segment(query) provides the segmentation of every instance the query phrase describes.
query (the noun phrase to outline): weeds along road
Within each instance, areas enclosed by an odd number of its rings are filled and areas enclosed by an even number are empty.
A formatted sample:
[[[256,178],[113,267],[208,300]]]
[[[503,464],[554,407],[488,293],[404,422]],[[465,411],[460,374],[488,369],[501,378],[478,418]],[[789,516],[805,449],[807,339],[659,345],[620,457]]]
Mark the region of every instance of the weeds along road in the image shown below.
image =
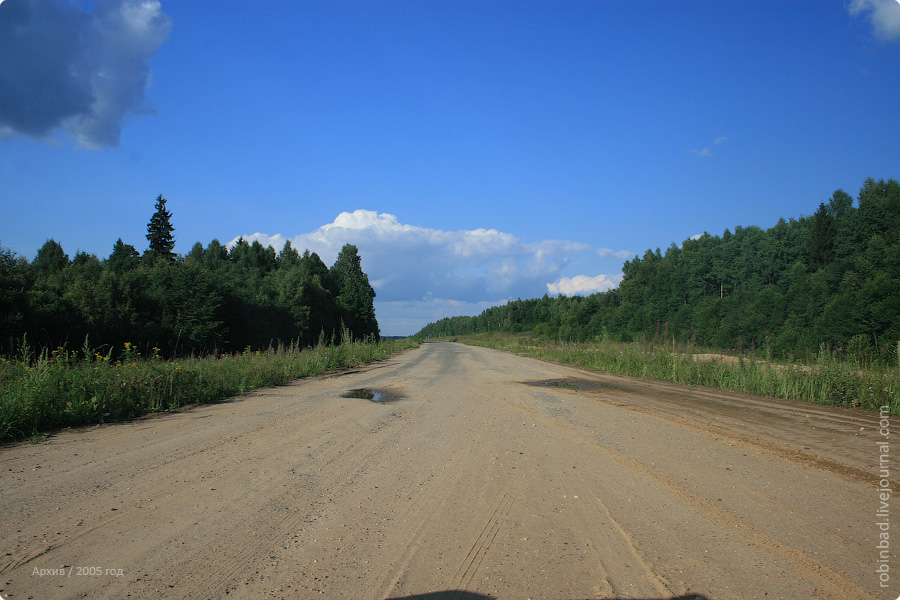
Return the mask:
[[[879,587],[876,541],[878,415],[593,373],[494,351],[447,343],[431,343],[359,370],[264,390],[221,404],[125,423],[62,432],[37,445],[25,443],[0,447],[0,594],[4,599],[109,598],[427,598],[431,600],[669,598],[694,594],[711,599],[894,598],[900,590],[900,571],[890,573],[892,595]],[[587,389],[527,384],[563,378],[605,384]],[[359,387],[384,392],[383,403],[341,396]]]

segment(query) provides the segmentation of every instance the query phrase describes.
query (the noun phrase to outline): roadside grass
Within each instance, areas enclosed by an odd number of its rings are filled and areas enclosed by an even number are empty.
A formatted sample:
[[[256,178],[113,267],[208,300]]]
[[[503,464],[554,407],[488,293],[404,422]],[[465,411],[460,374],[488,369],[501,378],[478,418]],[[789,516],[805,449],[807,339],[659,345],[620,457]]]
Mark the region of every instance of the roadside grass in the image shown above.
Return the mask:
[[[876,412],[887,406],[891,414],[900,414],[900,374],[897,369],[838,358],[834,353],[823,347],[808,364],[781,364],[752,357],[724,357],[720,359],[696,360],[692,349],[606,341],[591,343],[556,342],[509,334],[481,334],[452,338],[463,343],[492,348],[587,369],[690,385],[711,387],[770,397],[798,400],[817,404],[853,407]]]
[[[24,338],[20,344],[19,356],[12,359],[0,358],[0,440],[37,439],[42,434],[59,428],[124,420],[148,413],[174,410],[191,404],[210,403],[257,388],[282,385],[294,379],[319,375],[330,371],[354,367],[385,358],[404,349],[417,346],[417,342],[411,339],[352,342],[347,335],[342,343],[305,348],[292,345],[254,351],[249,348],[239,354],[164,360],[155,348],[151,356],[141,356],[132,344],[126,344],[114,360],[111,353],[104,355],[86,345],[78,352],[61,348],[32,357],[32,350]]]

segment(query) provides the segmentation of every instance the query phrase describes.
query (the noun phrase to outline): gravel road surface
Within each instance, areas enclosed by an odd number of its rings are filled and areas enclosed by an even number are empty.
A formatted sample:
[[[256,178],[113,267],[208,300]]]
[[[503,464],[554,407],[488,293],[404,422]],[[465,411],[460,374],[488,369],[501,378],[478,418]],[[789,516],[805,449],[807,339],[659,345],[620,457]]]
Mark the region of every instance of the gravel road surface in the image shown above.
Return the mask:
[[[889,573],[889,588],[879,587],[878,563],[879,415],[584,371],[495,351],[448,343],[428,343],[384,361],[352,371],[262,390],[219,404],[117,424],[62,431],[39,443],[0,446],[0,594],[5,600],[73,598],[313,598],[458,600],[591,599],[892,599],[900,592],[900,570]],[[360,388],[377,392],[373,400],[345,396]]]

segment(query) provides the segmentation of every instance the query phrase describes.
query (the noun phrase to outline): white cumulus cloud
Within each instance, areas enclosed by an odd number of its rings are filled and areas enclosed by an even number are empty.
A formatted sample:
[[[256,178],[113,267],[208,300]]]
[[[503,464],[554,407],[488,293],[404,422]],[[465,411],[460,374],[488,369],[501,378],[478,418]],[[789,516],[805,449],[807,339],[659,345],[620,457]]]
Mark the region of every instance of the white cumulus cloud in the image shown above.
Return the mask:
[[[512,234],[494,229],[447,231],[401,223],[395,215],[366,210],[340,213],[333,221],[311,232],[289,237],[279,234],[257,233],[241,236],[250,243],[256,241],[279,250],[288,238],[299,252],[307,249],[318,254],[327,265],[332,264],[343,245],[349,243],[357,245],[366,272],[376,292],[376,312],[383,332],[387,335],[413,333],[429,322],[446,316],[477,313],[487,307],[501,304],[511,299],[540,297],[546,293],[549,285],[565,285],[562,272],[565,268],[593,257],[619,260],[631,257],[633,253],[602,248],[598,250],[585,243],[562,240],[526,241]],[[610,275],[605,283],[597,278],[594,291],[616,287],[616,278]],[[416,322],[417,326],[409,330],[408,322]],[[577,293],[566,287],[562,293]],[[237,236],[228,245],[236,244]]]
[[[873,27],[876,36],[886,41],[900,41],[900,3],[896,0],[851,0],[848,5],[849,14],[855,15],[866,14]]]
[[[589,251],[589,245],[577,242],[550,240],[526,242],[511,234],[492,229],[445,231],[400,223],[395,215],[366,210],[342,213],[331,223],[322,226],[312,232],[289,238],[283,236],[258,233],[242,236],[249,242],[258,241],[265,246],[270,245],[279,250],[287,238],[299,252],[308,249],[317,253],[327,264],[331,264],[344,244],[351,243],[358,247],[366,271],[380,296],[390,300],[433,297],[470,301],[509,296],[514,297],[543,290],[546,282],[555,279],[572,255]]]
[[[556,295],[561,294],[568,296],[592,294],[594,293],[603,292],[616,288],[622,280],[622,274],[616,275],[601,274],[596,276],[579,275],[571,278],[563,277],[555,282],[547,284],[548,293]]]

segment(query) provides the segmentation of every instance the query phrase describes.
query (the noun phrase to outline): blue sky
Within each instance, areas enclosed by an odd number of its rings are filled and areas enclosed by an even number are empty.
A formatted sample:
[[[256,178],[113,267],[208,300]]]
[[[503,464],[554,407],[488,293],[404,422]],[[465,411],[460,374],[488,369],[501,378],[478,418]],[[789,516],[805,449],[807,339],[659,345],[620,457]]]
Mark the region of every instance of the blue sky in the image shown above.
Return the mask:
[[[599,291],[617,285],[624,259],[705,232],[719,234],[738,225],[772,227],[779,219],[811,214],[840,187],[855,197],[865,178],[900,178],[900,4],[897,0],[471,1],[249,2],[165,0],[0,0],[0,244],[31,260],[45,240],[55,238],[71,257],[79,250],[107,257],[118,237],[142,250],[156,195],[167,197],[179,252],[186,253],[195,242],[232,241],[239,237],[315,250],[330,265],[343,243],[356,243],[377,294],[376,311],[383,335],[408,334],[443,316],[473,314],[511,299]]]

